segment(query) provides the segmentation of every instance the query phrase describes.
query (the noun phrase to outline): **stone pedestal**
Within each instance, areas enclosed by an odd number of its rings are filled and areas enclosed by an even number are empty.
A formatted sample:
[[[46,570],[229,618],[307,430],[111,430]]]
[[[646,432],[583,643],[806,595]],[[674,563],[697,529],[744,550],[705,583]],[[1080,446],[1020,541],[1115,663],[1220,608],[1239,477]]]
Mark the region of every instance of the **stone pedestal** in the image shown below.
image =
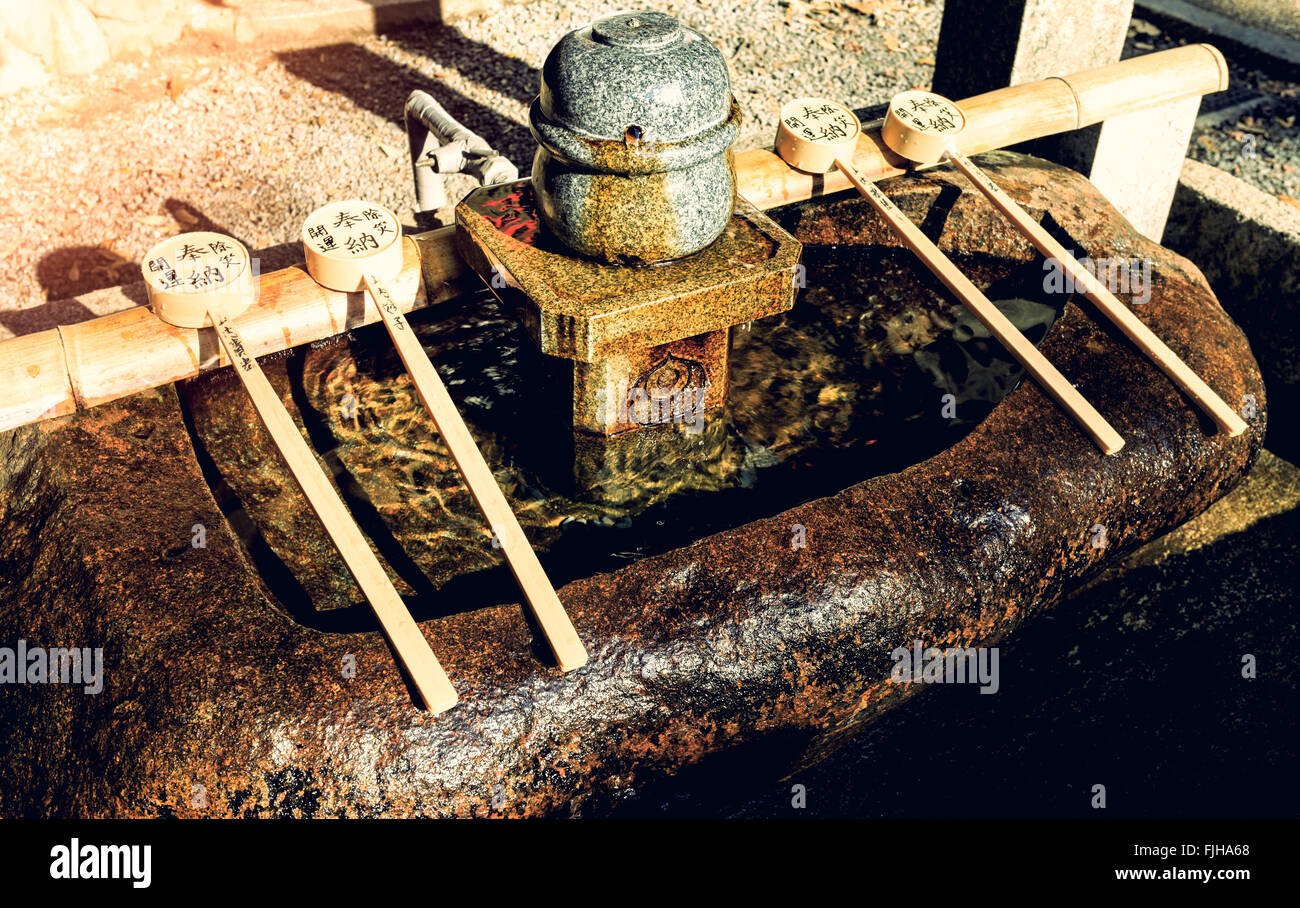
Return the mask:
[[[729,226],[714,244],[691,256],[656,266],[610,265],[587,259],[562,246],[540,226],[530,182],[520,181],[477,189],[457,206],[458,245],[463,255],[501,300],[512,307],[543,353],[572,361],[573,430],[605,437],[653,426],[677,424],[685,431],[699,433],[703,419],[726,404],[730,327],[790,309],[798,278],[800,243],[743,199],[738,199]]]
[[[1089,176],[1090,180],[1141,234],[1158,242],[1162,237],[1179,180],[1189,141],[1201,101],[1201,97],[1189,97],[1153,108],[1113,117],[1103,123],[1060,137],[1053,154],[1055,160]]]

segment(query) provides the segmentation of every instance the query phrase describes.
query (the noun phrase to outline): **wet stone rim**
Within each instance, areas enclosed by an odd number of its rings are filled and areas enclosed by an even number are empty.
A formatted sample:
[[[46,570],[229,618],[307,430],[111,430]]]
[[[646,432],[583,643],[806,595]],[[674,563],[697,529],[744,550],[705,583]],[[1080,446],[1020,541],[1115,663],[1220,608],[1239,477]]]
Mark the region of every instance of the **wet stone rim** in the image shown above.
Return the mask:
[[[810,760],[916,690],[889,683],[890,650],[920,638],[939,646],[992,644],[1115,556],[1194,516],[1235,486],[1260,450],[1266,411],[1263,385],[1246,342],[1191,263],[1140,238],[1077,174],[1019,156],[998,153],[980,161],[1014,198],[1053,218],[1089,252],[1152,257],[1158,277],[1144,319],[1230,402],[1253,394],[1259,412],[1240,439],[1218,437],[1151,366],[1089,313],[1070,305],[1041,347],[1066,375],[1087,381],[1089,396],[1129,440],[1124,452],[1105,459],[1033,384],[1021,383],[967,438],[928,461],[619,570],[567,584],[559,593],[593,655],[589,666],[566,676],[540,659],[518,604],[468,611],[422,624],[462,696],[462,706],[435,719],[415,710],[379,634],[326,634],[299,626],[269,604],[255,575],[230,568],[244,559],[198,470],[170,388],[3,436],[7,565],[0,600],[0,630],[12,638],[103,641],[106,677],[103,694],[64,702],[42,685],[5,693],[10,728],[23,730],[0,770],[0,803],[14,813],[38,805],[86,816],[547,815],[602,811],[640,781],[777,730],[808,734]],[[924,224],[940,216],[947,250],[1027,257],[1023,245],[960,178],[937,171],[882,185],[910,217]],[[831,200],[801,209],[795,234],[805,242],[890,243],[859,203]],[[162,516],[207,524],[207,547],[175,556],[175,529]],[[335,669],[348,654],[374,669],[343,680]],[[1110,545],[1097,550],[1087,529],[1105,524]],[[805,547],[789,545],[794,524],[804,527]]]

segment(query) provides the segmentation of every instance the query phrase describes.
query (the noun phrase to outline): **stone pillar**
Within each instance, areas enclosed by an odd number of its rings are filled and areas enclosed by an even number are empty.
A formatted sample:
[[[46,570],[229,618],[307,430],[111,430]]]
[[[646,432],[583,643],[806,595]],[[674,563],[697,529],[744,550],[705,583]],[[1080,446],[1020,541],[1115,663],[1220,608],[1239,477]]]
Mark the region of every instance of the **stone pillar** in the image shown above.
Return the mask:
[[[948,97],[958,98],[1115,62],[1120,58],[1132,13],[1132,0],[946,0],[937,53],[933,90]],[[1200,100],[1191,99],[1121,117],[1074,132],[1039,140],[1020,149],[1068,166],[1087,175],[1136,228],[1146,236],[1160,240]]]
[[[1055,160],[1089,176],[1091,181],[1140,233],[1157,242],[1161,240],[1179,180],[1201,99],[1190,97],[1156,107],[1111,118],[1100,124],[1059,137],[1053,156]]]
[[[1120,58],[1132,13],[1133,0],[991,0],[946,0],[938,45],[933,90],[948,97],[958,98],[1115,62]]]

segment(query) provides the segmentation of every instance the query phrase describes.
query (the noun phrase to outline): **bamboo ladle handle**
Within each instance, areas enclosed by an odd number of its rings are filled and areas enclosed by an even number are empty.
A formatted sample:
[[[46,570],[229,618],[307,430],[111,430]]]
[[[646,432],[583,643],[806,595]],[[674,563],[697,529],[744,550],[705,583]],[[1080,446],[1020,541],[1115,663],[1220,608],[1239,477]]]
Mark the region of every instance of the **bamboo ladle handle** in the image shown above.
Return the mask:
[[[435,714],[453,707],[458,696],[420,629],[340,497],[334,489],[255,358],[230,320],[252,301],[251,269],[247,250],[234,239],[213,233],[201,232],[171,238],[158,245],[147,255],[143,269],[152,306],[161,318],[184,327],[211,325],[264,425],[296,481],[362,591],[426,707]]]
[[[589,658],[584,646],[537,557],[444,384],[393,297],[385,281],[399,271],[402,263],[400,229],[395,216],[389,210],[365,202],[342,202],[327,206],[310,215],[304,228],[304,245],[309,273],[325,287],[352,292],[364,288],[374,302],[421,401],[443,439],[480,510],[499,543],[509,565],[561,669],[566,672],[583,666]],[[329,223],[338,209],[376,212],[398,232],[373,247],[368,247],[353,255],[324,253],[308,234],[313,227]],[[347,236],[342,226],[323,236]],[[345,242],[335,238],[335,246],[346,246]]]
[[[1229,436],[1237,436],[1246,430],[1247,423],[1099,280],[970,159],[955,148],[953,141],[965,126],[965,115],[957,105],[937,94],[910,90],[892,98],[882,129],[882,139],[893,151],[917,163],[928,164],[949,159],[1044,256],[1060,264],[1097,308]]]
[[[1246,421],[1214,391],[1161,339],[1107,288],[1089,269],[1083,267],[1080,262],[964,154],[951,149],[945,155],[1016,227],[1044,256],[1059,263],[1097,308],[1167,376],[1213,420],[1220,430],[1231,436],[1238,436],[1248,428]]]
[[[1123,447],[1123,438],[1080,393],[914,223],[871,181],[864,178],[850,161],[860,126],[852,112],[837,103],[820,99],[800,99],[783,106],[776,151],[794,167],[814,173],[839,168],[933,274],[986,326],[1052,399],[1068,412],[1104,454],[1114,454]]]
[[[314,512],[320,520],[371,607],[428,709],[435,714],[448,710],[458,702],[456,692],[429,645],[341,498],[326,476],[255,359],[248,350],[227,315],[214,315],[213,322],[219,339],[265,426]]]
[[[441,379],[386,286],[373,274],[365,274],[364,279],[366,288],[382,314],[385,325],[411,378],[421,402],[429,413],[489,526],[493,531],[510,568],[550,646],[561,669],[567,672],[585,665],[588,658],[585,648],[535,553]]]

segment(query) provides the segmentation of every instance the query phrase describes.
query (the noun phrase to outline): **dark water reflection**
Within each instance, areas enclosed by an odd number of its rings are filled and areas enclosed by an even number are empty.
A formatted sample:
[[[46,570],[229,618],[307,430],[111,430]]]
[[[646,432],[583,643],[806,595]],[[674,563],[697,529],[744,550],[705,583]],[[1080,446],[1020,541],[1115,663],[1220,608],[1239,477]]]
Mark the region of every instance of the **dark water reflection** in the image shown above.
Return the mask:
[[[674,426],[633,433],[607,448],[590,439],[577,445],[576,456],[605,464],[597,488],[580,490],[573,485],[574,456],[565,363],[541,356],[508,312],[487,292],[443,303],[410,319],[556,584],[676,547],[925,459],[961,439],[1020,378],[1021,368],[903,249],[811,245],[804,250],[808,281],[791,312],[733,329],[730,407],[696,436]],[[408,586],[438,588],[458,577],[496,571],[504,562],[381,326],[370,326],[341,343],[296,352],[284,366],[313,441],[423,576]],[[1063,302],[1043,293],[1041,266],[970,256],[957,262],[1034,342],[1041,341]],[[196,410],[195,431],[256,527],[276,526],[280,482],[253,481],[247,462],[236,455],[247,429]],[[267,530],[267,541],[319,611],[352,603],[355,592],[346,572],[313,563],[336,556],[320,546],[299,544],[292,530]],[[512,595],[505,581],[492,585],[503,597]]]

